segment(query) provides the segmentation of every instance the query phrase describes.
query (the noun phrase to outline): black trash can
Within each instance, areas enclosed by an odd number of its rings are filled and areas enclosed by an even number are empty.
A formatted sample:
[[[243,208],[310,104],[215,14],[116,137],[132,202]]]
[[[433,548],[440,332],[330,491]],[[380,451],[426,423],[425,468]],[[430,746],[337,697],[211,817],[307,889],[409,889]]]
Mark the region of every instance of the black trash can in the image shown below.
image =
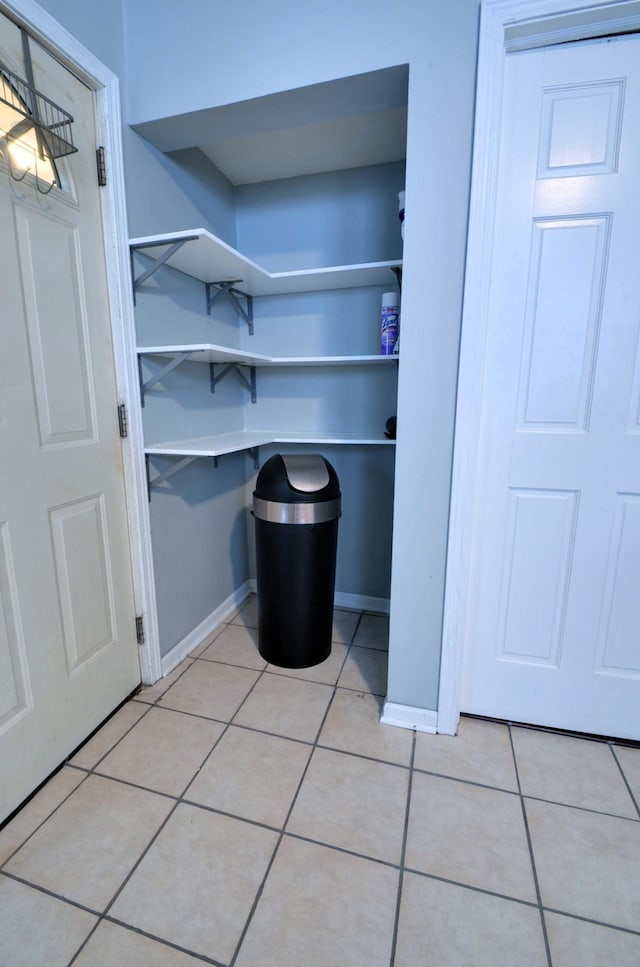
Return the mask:
[[[268,662],[287,668],[304,668],[323,662],[330,654],[331,648],[338,523],[341,510],[341,497],[337,473],[322,455],[275,455],[267,460],[259,472],[253,497],[253,515],[255,519],[258,610],[258,645],[261,656]]]

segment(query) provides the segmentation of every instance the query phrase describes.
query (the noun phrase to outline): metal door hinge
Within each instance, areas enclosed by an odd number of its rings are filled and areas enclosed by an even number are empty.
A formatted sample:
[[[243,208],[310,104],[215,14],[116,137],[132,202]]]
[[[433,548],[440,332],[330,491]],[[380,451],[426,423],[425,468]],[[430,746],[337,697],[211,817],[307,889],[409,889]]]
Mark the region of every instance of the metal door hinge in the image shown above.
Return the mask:
[[[138,644],[142,646],[145,642],[144,623],[143,616],[139,614],[136,618],[136,639]]]
[[[119,404],[117,408],[118,414],[119,433],[121,438],[127,438],[128,434],[128,424],[126,404]]]
[[[97,173],[98,185],[102,187],[107,185],[105,155],[105,148],[101,146],[97,148],[96,153]]]

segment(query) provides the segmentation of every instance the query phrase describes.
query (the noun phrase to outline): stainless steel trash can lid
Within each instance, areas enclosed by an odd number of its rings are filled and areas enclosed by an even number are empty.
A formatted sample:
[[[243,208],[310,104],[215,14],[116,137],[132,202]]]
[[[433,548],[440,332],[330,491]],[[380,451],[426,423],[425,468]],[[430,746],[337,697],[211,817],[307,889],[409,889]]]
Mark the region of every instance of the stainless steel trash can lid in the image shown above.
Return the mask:
[[[316,492],[326,487],[330,480],[326,463],[322,457],[317,455],[305,455],[288,454],[282,456],[288,481],[291,486],[296,490],[308,493]]]
[[[295,454],[275,454],[266,461],[261,468],[256,481],[254,496],[266,500],[296,503],[313,503],[317,501],[331,500],[340,496],[340,488],[337,475],[331,464],[320,454]]]

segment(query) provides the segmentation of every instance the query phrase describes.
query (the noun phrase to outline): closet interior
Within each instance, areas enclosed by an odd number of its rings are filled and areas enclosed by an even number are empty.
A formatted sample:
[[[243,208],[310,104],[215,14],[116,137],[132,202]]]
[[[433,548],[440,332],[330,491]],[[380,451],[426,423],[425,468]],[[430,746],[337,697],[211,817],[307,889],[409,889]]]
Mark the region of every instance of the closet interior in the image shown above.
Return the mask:
[[[408,70],[401,66],[213,109],[199,131],[190,117],[140,126],[140,133],[163,151],[191,128],[189,152],[198,147],[211,167],[211,210],[203,209],[202,224],[131,239],[131,261],[159,633],[164,672],[256,586],[251,499],[258,467],[275,452],[321,452],[335,467],[343,490],[336,578],[336,605],[383,612],[389,609],[396,441],[389,436],[388,422],[395,414],[402,355],[380,354],[380,312],[383,293],[401,290],[403,252],[398,194],[404,190]],[[171,162],[179,164],[183,147],[170,151]]]

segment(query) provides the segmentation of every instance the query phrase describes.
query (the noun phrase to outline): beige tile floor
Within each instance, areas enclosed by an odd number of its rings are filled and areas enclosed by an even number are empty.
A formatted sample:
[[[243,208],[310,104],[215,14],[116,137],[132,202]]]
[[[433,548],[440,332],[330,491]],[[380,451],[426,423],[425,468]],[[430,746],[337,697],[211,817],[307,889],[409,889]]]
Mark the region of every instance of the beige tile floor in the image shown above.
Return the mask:
[[[5,967],[75,965],[82,967],[186,967],[200,963],[258,967],[639,967],[640,955],[640,749],[463,717],[458,737],[431,736],[378,724],[385,683],[387,624],[383,616],[336,611],[332,656],[316,668],[292,672],[265,663],[256,649],[255,603],[252,599],[171,674],[124,705],[0,832],[0,963]]]

